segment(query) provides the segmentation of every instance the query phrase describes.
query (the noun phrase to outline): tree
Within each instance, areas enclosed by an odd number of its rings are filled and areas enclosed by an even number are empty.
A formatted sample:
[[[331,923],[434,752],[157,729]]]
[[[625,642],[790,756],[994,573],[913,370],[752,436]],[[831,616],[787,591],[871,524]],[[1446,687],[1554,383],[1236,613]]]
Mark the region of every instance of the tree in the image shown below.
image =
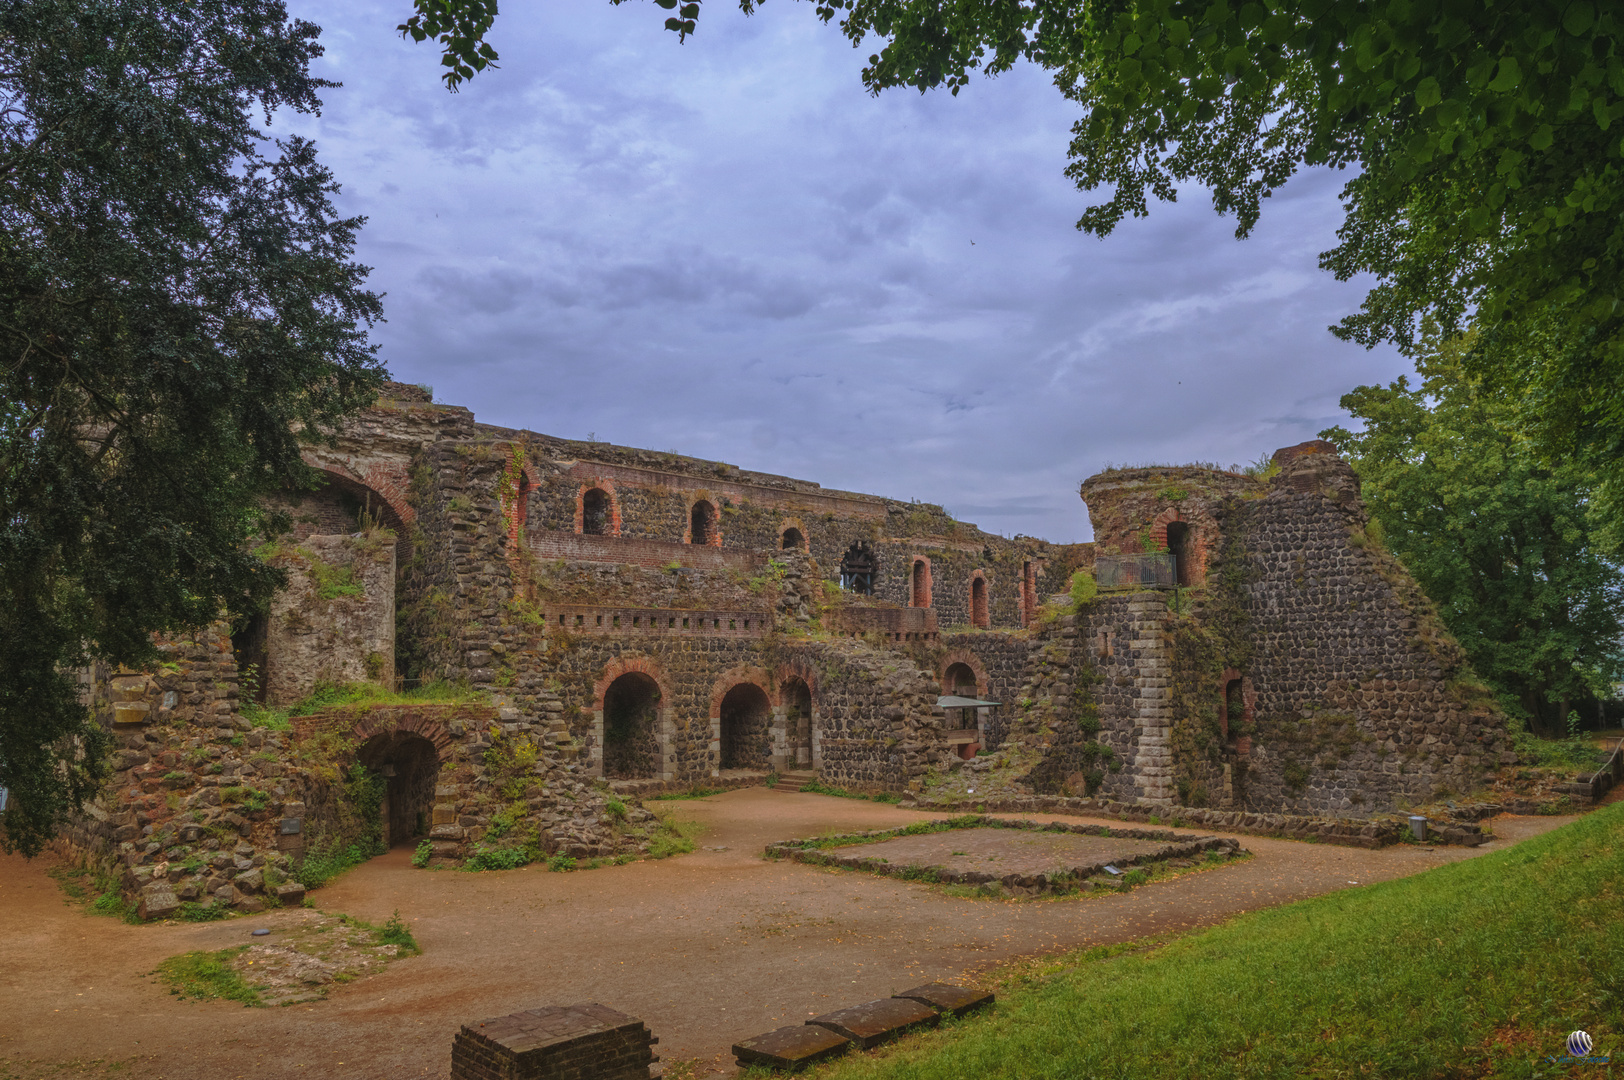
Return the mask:
[[[1470,319],[1481,331],[1463,369],[1482,377],[1485,388],[1518,405],[1517,421],[1547,461],[1584,453],[1601,471],[1600,497],[1614,520],[1624,520],[1624,57],[1618,45],[1624,10],[1586,0],[825,0],[816,0],[818,14],[859,46],[872,33],[885,42],[861,73],[872,92],[900,86],[962,90],[974,70],[995,76],[1023,60],[1043,66],[1083,114],[1073,127],[1068,173],[1082,190],[1108,194],[1080,217],[1079,228],[1102,236],[1191,180],[1209,188],[1218,211],[1235,214],[1241,237],[1256,225],[1264,200],[1304,164],[1356,169],[1342,196],[1347,212],[1338,245],[1321,259],[1342,280],[1369,273],[1377,279],[1361,309],[1332,330],[1366,346],[1387,341],[1413,353],[1425,319],[1458,334]],[[419,10],[470,7],[477,0],[417,0]],[[684,34],[694,30],[689,3],[668,25]],[[1542,347],[1541,334],[1559,326],[1561,348]],[[477,43],[447,37],[448,57]],[[1615,550],[1624,550],[1624,531],[1614,531]],[[762,0],[740,0],[747,13]]]
[[[1621,616],[1624,588],[1620,565],[1601,552],[1588,502],[1597,486],[1593,468],[1578,462],[1543,464],[1516,430],[1512,408],[1486,393],[1462,366],[1475,343],[1424,336],[1418,361],[1419,387],[1402,378],[1387,387],[1361,386],[1342,398],[1341,405],[1366,425],[1358,434],[1336,427],[1321,434],[1341,447],[1360,476],[1364,497],[1387,542],[1439,606],[1441,615],[1479,673],[1498,691],[1510,710],[1529,719],[1538,733],[1564,734],[1569,706],[1603,697],[1624,672]]]
[[[323,81],[309,76],[318,28],[289,18],[281,0],[3,0],[0,6],[0,781],[14,796],[4,818],[4,846],[33,854],[105,777],[107,737],[79,700],[73,671],[94,660],[135,665],[156,659],[153,634],[182,632],[266,599],[279,578],[249,551],[248,540],[268,527],[261,497],[305,478],[299,444],[371,399],[383,375],[361,325],[380,317],[379,299],[362,287],[367,269],[350,260],[359,219],[336,218],[330,199],[337,186],[304,139],[271,142],[252,124],[252,111],[317,110]]]

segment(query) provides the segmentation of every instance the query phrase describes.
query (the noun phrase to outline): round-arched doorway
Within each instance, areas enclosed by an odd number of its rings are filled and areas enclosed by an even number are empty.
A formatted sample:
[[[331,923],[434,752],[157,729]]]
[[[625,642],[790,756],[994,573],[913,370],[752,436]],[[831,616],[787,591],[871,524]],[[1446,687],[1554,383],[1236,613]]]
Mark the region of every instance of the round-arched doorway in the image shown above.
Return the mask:
[[[720,703],[720,767],[724,769],[766,769],[770,767],[771,749],[771,705],[764,690],[752,683],[740,683],[729,690]]]
[[[657,731],[660,690],[655,680],[646,674],[631,672],[620,676],[605,690],[603,714],[603,777],[611,779],[649,779],[657,776],[658,746]]]
[[[373,735],[357,751],[357,761],[370,772],[385,779],[385,791],[380,813],[384,844],[389,847],[412,844],[428,835],[431,828],[439,766],[438,753],[433,743],[422,736],[411,732],[395,731]]]

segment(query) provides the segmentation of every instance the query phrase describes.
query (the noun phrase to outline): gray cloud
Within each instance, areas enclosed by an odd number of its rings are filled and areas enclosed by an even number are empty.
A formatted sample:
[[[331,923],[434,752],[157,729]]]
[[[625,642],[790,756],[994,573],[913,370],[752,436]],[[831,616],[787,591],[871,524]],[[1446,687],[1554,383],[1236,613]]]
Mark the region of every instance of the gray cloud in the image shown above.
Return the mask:
[[[1282,189],[1253,238],[1240,243],[1198,189],[1100,241],[1072,228],[1089,200],[1062,176],[1073,109],[1036,70],[974,83],[960,95],[865,94],[856,75],[862,58],[803,4],[768,5],[753,19],[720,8],[681,46],[649,7],[590,0],[505,10],[497,25],[502,64],[451,96],[439,88],[434,50],[396,39],[397,4],[293,2],[294,13],[327,25],[321,74],[343,81],[319,119],[277,123],[312,133],[345,188],[340,209],[370,217],[360,245],[390,317],[376,334],[392,370],[495,423],[692,453],[847,488],[936,502],[992,531],[1077,540],[1089,535],[1077,483],[1109,462],[1248,461],[1338,420],[1337,398],[1358,383],[1389,380],[1405,366],[1391,351],[1368,352],[1335,341],[1324,328],[1358,304],[1363,285],[1338,283],[1315,267],[1318,252],[1334,243],[1341,175],[1309,171]]]

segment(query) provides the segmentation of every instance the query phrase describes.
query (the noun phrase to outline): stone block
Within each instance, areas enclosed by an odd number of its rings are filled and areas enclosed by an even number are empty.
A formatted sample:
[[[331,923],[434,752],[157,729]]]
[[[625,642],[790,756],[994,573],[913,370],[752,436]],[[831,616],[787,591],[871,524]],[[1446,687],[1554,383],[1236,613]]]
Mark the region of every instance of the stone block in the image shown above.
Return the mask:
[[[238,874],[234,878],[234,883],[238,889],[245,893],[257,893],[263,889],[264,883],[262,870],[255,868]]]
[[[894,998],[910,1000],[924,1004],[940,1012],[959,1017],[994,1003],[994,994],[986,991],[940,983],[930,983],[893,995]]]
[[[791,1071],[846,1053],[853,1045],[850,1040],[828,1028],[810,1025],[788,1026],[743,1040],[731,1048],[740,1067],[760,1066]]]
[[[601,1004],[587,1003],[571,1006],[550,1006],[467,1024],[454,1039],[450,1075],[455,1080],[647,1080],[649,1066],[658,1059],[650,1051],[655,1040],[642,1022]]]
[[[149,885],[144,888],[138,907],[138,916],[145,921],[152,921],[170,917],[178,911],[181,901],[166,881]]]
[[[431,830],[430,838],[434,840],[461,840],[464,836],[464,829],[460,826],[453,824],[435,824]]]
[[[933,1009],[916,1001],[889,997],[824,1014],[807,1021],[808,1025],[824,1027],[850,1040],[865,1050],[899,1037],[911,1031],[936,1026],[939,1022],[939,1014]]]
[[[297,835],[302,833],[302,817],[284,817],[281,822],[280,827],[280,835],[287,836]]]
[[[298,907],[302,905],[306,895],[306,888],[302,883],[289,881],[284,883],[276,888],[276,896],[280,904],[285,907]]]

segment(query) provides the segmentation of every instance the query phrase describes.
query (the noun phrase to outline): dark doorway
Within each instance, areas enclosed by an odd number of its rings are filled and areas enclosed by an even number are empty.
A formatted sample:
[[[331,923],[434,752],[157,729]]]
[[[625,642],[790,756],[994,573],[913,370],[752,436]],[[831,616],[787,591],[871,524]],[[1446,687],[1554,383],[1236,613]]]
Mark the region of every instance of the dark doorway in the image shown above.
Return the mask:
[[[384,844],[388,847],[410,845],[427,836],[432,825],[432,815],[439,769],[439,759],[434,743],[415,733],[397,731],[373,736],[358,750],[357,761],[375,776],[385,779],[385,793],[380,812]]]
[[[790,767],[797,769],[806,769],[811,767],[812,698],[810,689],[806,682],[798,678],[791,678],[783,684],[784,719],[787,741],[789,745]]]
[[[865,595],[874,594],[876,566],[877,561],[871,545],[866,541],[853,542],[842,558],[840,584],[842,590]]]
[[[784,531],[781,541],[781,550],[801,550],[805,544],[804,536],[799,529],[791,527]]]
[[[611,501],[607,492],[599,488],[593,488],[584,493],[582,500],[582,530],[585,535],[610,535],[612,522]]]
[[[617,678],[605,692],[603,728],[603,776],[612,779],[651,779],[656,776],[658,755],[657,726],[660,691],[653,678],[639,673],[628,673]]]
[[[231,634],[232,649],[238,670],[242,696],[262,704],[267,701],[268,629],[269,621],[268,614],[262,612],[242,617]]]
[[[971,582],[970,613],[971,625],[980,628],[988,628],[990,624],[985,580],[981,577],[974,577]]]
[[[1183,522],[1172,522],[1167,525],[1166,535],[1168,551],[1174,556],[1176,577],[1176,583],[1180,586],[1187,586],[1191,584],[1189,567],[1192,530],[1188,524]]]
[[[691,543],[698,545],[711,545],[716,543],[717,536],[716,527],[716,511],[713,505],[707,501],[701,500],[694,504],[691,511]]]
[[[754,684],[742,683],[729,690],[720,705],[720,767],[726,769],[767,769],[770,765],[770,703],[765,692]]]

